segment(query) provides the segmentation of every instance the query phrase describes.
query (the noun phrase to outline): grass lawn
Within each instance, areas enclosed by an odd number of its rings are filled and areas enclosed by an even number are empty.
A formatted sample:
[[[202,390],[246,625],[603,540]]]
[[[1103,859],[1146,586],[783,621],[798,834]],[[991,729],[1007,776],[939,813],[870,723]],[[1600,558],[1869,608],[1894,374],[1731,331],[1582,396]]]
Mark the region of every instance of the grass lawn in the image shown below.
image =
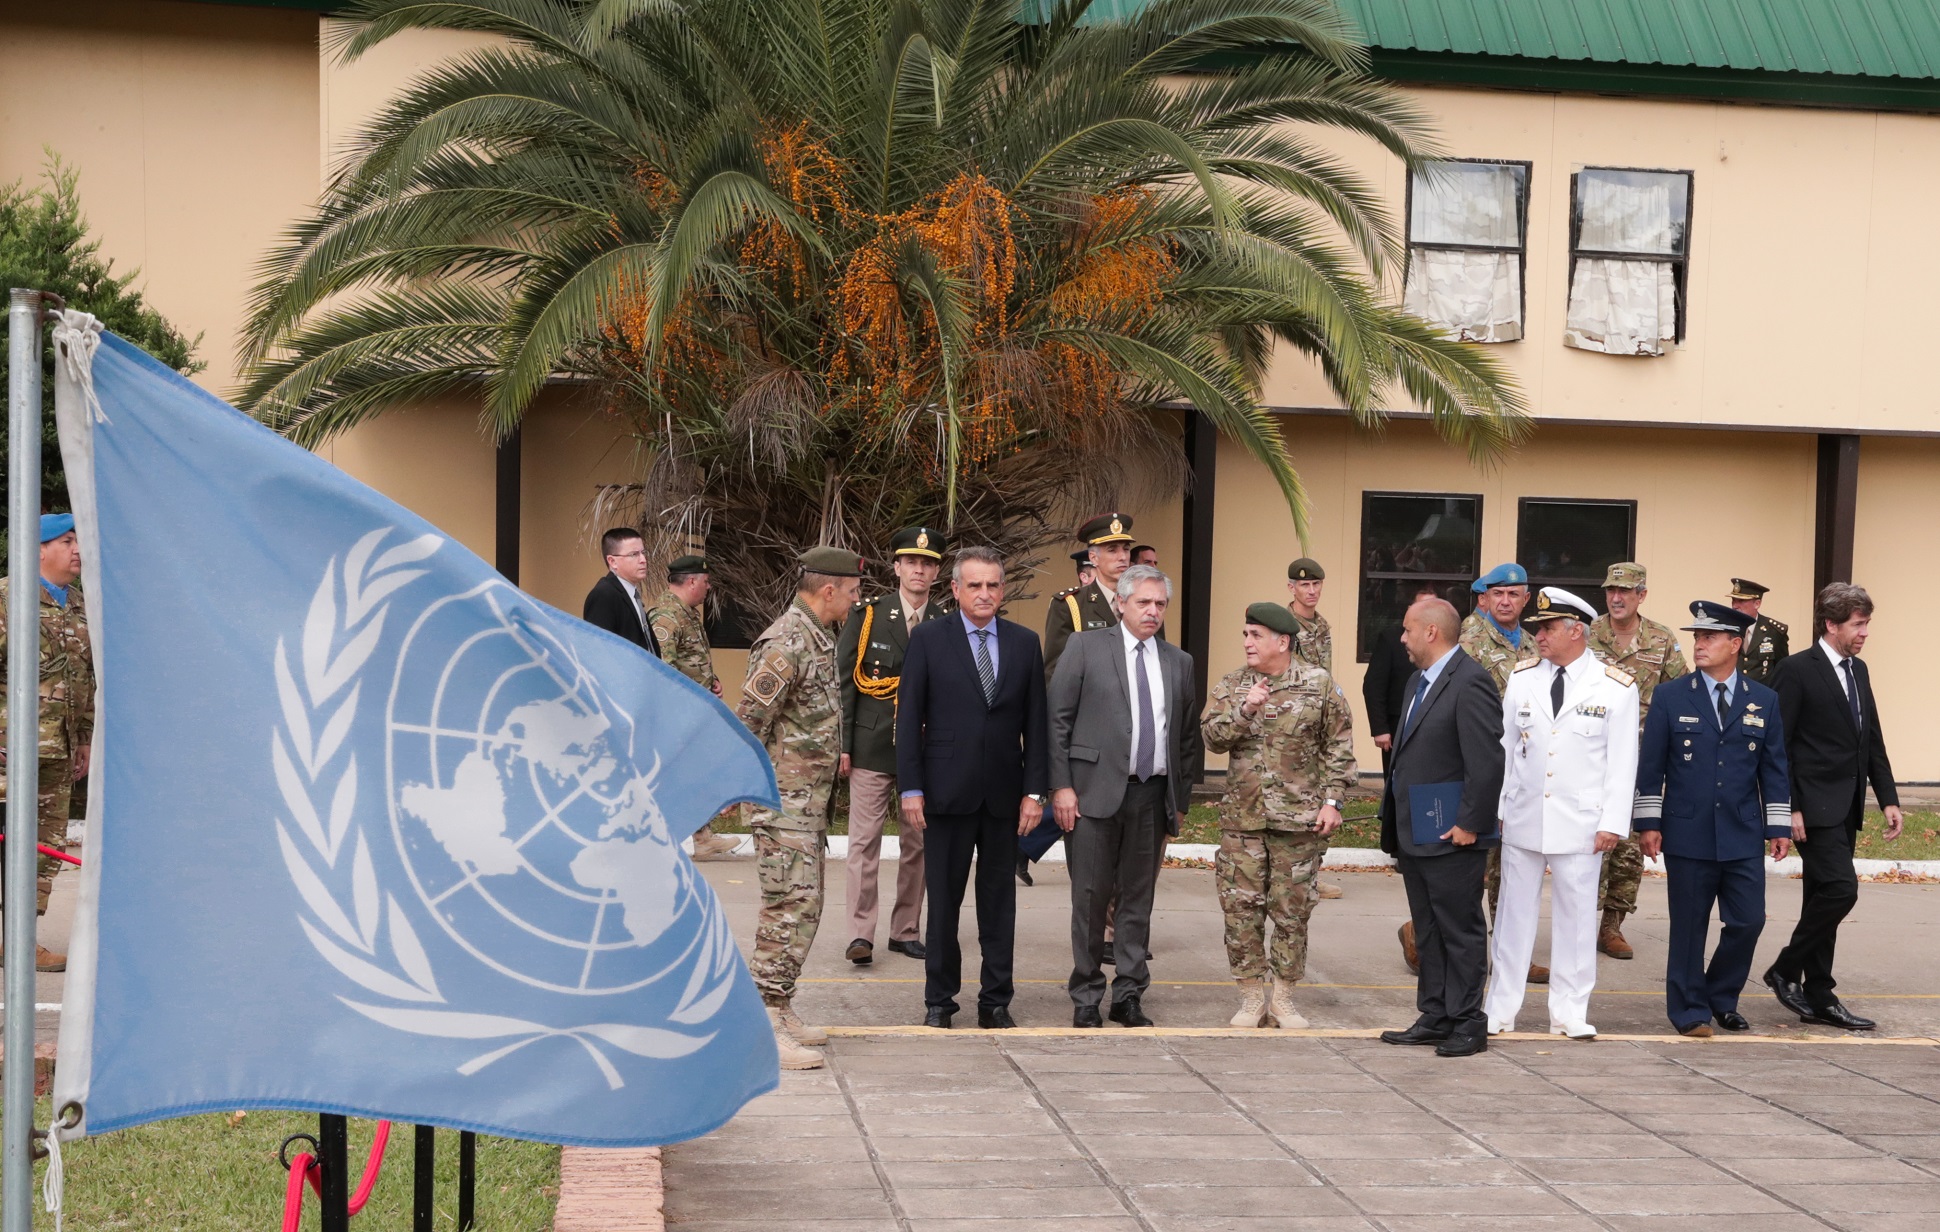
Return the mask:
[[[291,1133],[316,1133],[316,1115],[271,1111],[183,1117],[64,1145],[65,1226],[90,1232],[126,1229],[261,1232],[279,1227],[288,1173],[276,1161],[277,1146]],[[477,1227],[486,1232],[545,1232],[551,1225],[558,1195],[560,1148],[480,1135],[478,1148]],[[368,1205],[352,1222],[360,1232],[406,1232],[410,1227],[414,1146],[411,1126],[394,1124],[382,1173]],[[436,1229],[456,1228],[458,1134],[440,1129],[437,1144]],[[350,1121],[350,1153],[353,1190],[374,1133],[373,1121]],[[316,1198],[307,1196],[303,1227],[317,1228]],[[36,1220],[52,1226],[51,1217],[39,1213],[38,1181],[45,1163],[37,1169]],[[48,1101],[38,1104],[37,1123],[48,1124]]]

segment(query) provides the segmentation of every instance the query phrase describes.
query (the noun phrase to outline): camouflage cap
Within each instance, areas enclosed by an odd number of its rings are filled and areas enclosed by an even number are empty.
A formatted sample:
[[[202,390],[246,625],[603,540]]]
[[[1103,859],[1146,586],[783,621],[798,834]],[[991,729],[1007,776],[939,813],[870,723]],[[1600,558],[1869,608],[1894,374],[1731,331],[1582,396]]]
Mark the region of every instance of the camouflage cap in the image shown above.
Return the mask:
[[[692,574],[706,574],[709,570],[705,558],[695,554],[685,554],[670,561],[668,565],[668,577]]]
[[[1310,558],[1303,557],[1294,561],[1288,566],[1287,575],[1290,581],[1322,580],[1326,577],[1323,567]]]
[[[829,546],[817,546],[804,551],[796,557],[804,571],[835,577],[858,577],[862,575],[865,563],[864,558],[852,552]]]
[[[1249,605],[1245,612],[1245,623],[1259,625],[1275,632],[1291,636],[1297,635],[1299,626],[1291,611],[1278,602],[1262,602]]]
[[[1753,600],[1763,598],[1770,588],[1756,582],[1741,578],[1732,578],[1729,597],[1733,599]]]
[[[940,561],[946,543],[943,534],[924,527],[909,527],[896,532],[891,538],[891,550],[893,556],[912,555]]]
[[[1619,562],[1609,566],[1603,584],[1603,588],[1640,589],[1647,587],[1647,574],[1644,566],[1635,562]]]
[[[1535,607],[1522,617],[1522,624],[1534,624],[1560,619],[1573,619],[1586,623],[1593,622],[1597,615],[1593,607],[1570,592],[1556,587],[1544,587],[1539,590]]]
[[[1089,545],[1095,546],[1103,544],[1123,542],[1129,544],[1134,537],[1129,533],[1134,521],[1131,517],[1117,512],[1099,514],[1084,523],[1077,529],[1077,538]]]

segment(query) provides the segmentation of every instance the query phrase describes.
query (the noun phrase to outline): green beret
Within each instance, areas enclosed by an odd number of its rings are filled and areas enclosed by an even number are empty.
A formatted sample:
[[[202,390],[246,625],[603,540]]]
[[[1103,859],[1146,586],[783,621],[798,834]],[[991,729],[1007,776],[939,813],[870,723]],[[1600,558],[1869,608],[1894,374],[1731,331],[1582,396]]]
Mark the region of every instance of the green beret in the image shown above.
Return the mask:
[[[1245,622],[1264,627],[1275,632],[1291,636],[1297,635],[1299,627],[1295,617],[1289,609],[1277,602],[1260,602],[1249,605],[1245,612]]]
[[[1315,561],[1310,558],[1303,557],[1292,562],[1288,567],[1287,577],[1290,581],[1323,580],[1326,576],[1323,568]]]
[[[915,555],[939,561],[946,546],[943,534],[924,527],[910,527],[896,532],[891,539],[891,555]]]
[[[668,573],[670,577],[687,574],[700,574],[709,572],[705,557],[693,554],[687,554],[675,558],[668,564]]]
[[[797,558],[804,571],[835,577],[862,577],[865,562],[862,557],[852,552],[830,546],[819,546],[802,551]]]

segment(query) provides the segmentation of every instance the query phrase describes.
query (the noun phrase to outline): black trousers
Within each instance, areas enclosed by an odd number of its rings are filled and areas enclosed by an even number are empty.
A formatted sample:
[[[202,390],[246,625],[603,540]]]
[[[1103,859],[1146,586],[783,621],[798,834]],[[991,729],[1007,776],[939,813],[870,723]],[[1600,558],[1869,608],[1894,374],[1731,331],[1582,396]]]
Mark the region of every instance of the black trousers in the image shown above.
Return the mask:
[[[1709,1022],[1715,1014],[1735,1012],[1754,960],[1754,952],[1765,921],[1765,871],[1763,857],[1721,861],[1665,855],[1668,876],[1669,948],[1666,969],[1666,1000],[1668,1019],[1678,1029]],[[1714,903],[1722,924],[1717,947],[1707,967],[1705,955],[1710,921]]]
[[[978,936],[982,954],[981,981],[977,1004],[981,1010],[1008,1006],[1012,1000],[1017,848],[1017,815],[997,816],[986,812],[968,815],[929,815],[925,835],[925,876],[930,905],[926,941],[925,1006],[954,1014],[961,1008],[955,998],[961,987],[962,952],[959,937],[960,914],[974,859]]]
[[[1803,864],[1803,889],[1799,920],[1789,942],[1773,964],[1781,976],[1802,983],[1808,1004],[1823,1009],[1836,1000],[1833,968],[1838,927],[1857,902],[1858,886],[1853,860],[1864,795],[1841,825],[1808,828],[1806,841],[1796,847]]]
[[[1102,968],[1108,907],[1117,904],[1112,918],[1114,967],[1110,988],[1113,1003],[1144,993],[1149,984],[1149,932],[1155,889],[1166,837],[1170,795],[1169,776],[1159,775],[1143,783],[1129,782],[1121,806],[1111,818],[1081,815],[1068,840],[1072,900],[1071,933],[1074,966],[1067,986],[1075,1006],[1100,1007],[1108,987]]]
[[[1487,1019],[1482,1005],[1488,974],[1488,928],[1483,909],[1483,889],[1490,848],[1471,846],[1424,858],[1403,853],[1397,857],[1414,927],[1420,967],[1416,997],[1421,1025],[1434,1030],[1478,1034],[1486,1031]]]

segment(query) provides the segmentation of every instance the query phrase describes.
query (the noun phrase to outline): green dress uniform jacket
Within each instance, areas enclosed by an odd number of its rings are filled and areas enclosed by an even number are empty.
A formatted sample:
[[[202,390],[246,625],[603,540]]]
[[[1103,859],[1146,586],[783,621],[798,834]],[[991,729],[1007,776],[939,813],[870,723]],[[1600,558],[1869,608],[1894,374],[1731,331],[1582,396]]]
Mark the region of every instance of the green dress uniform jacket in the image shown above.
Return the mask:
[[[1047,616],[1043,643],[1044,647],[1046,678],[1050,678],[1067,641],[1075,631],[1107,628],[1119,622],[1119,618],[1099,581],[1095,580],[1080,587],[1075,587],[1059,592],[1052,598]]]
[[[1789,630],[1785,624],[1761,615],[1746,636],[1742,644],[1738,670],[1749,680],[1769,686],[1778,666],[1789,654]]]
[[[852,758],[852,768],[893,775],[897,772],[894,740],[898,685],[911,630],[898,589],[855,604],[838,638],[836,659],[841,678],[842,722],[842,750]],[[917,624],[955,612],[954,598],[933,592]],[[869,629],[866,646],[863,640],[864,625]]]

